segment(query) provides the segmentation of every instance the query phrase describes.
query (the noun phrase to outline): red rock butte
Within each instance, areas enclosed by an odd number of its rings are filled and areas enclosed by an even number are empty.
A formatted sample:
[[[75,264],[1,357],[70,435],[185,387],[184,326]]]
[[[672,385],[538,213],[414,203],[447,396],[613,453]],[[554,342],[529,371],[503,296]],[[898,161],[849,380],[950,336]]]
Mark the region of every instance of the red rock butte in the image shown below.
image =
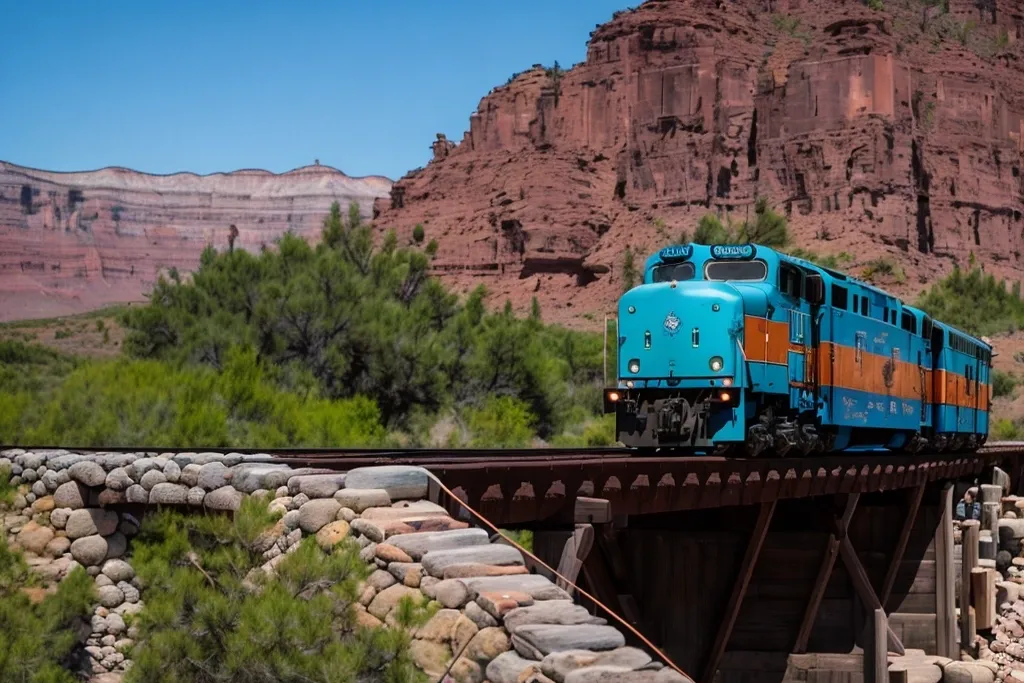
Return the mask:
[[[256,169],[200,176],[192,173],[153,175],[116,167],[86,172],[61,173],[42,171],[0,162],[0,320],[57,316],[79,313],[109,304],[143,300],[160,273],[174,267],[185,273],[198,267],[200,253],[209,243],[220,250],[227,247],[232,224],[238,229],[235,246],[255,252],[289,230],[315,241],[332,202],[357,202],[368,217],[375,198],[387,196],[392,181],[382,177],[350,178],[337,169],[319,165],[302,167],[280,175]]]
[[[636,9],[620,13],[592,33],[585,62],[562,72],[535,66],[484,97],[458,145],[438,134],[432,162],[400,179],[375,206],[376,221],[407,236],[418,222],[439,244],[438,271],[463,290],[484,281],[496,300],[510,299],[521,312],[538,296],[545,318],[579,326],[598,326],[621,292],[623,252],[631,246],[637,268],[648,254],[693,229],[708,211],[743,221],[760,195],[788,216],[797,244],[823,255],[849,252],[851,271],[883,255],[903,265],[907,278],[879,284],[908,297],[973,252],[988,270],[1017,279],[1021,276],[1022,208],[1021,166],[1024,6],[1014,0],[948,0],[948,11],[916,0],[885,0],[882,12],[858,2],[793,0],[649,0]]]

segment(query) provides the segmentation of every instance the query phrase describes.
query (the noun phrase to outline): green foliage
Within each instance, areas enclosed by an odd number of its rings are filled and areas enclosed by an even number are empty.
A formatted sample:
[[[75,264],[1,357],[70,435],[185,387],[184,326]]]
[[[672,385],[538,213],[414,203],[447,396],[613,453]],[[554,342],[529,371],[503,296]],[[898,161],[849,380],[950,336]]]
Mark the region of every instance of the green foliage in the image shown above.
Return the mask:
[[[10,484],[11,470],[10,466],[4,465],[0,465],[0,508],[6,505],[10,505],[13,501],[14,496],[17,488]]]
[[[366,397],[330,401],[277,389],[267,380],[265,368],[251,349],[233,348],[226,353],[222,373],[200,367],[173,368],[161,362],[123,359],[85,364],[71,373],[46,401],[27,393],[0,392],[0,442],[31,444],[70,443],[88,446],[118,446],[149,443],[173,446],[219,445],[228,444],[243,447],[358,445],[381,445],[385,435],[376,406]]]
[[[1019,421],[1015,421],[1005,418],[995,419],[990,421],[990,438],[996,441],[1013,441],[1020,440],[1024,432]]]
[[[425,238],[425,232],[423,227],[421,224],[417,224],[414,228],[412,235],[413,235],[413,240],[418,244],[422,243]]]
[[[950,324],[974,335],[989,335],[1004,332],[1012,332],[1024,326],[1024,302],[1020,297],[1019,286],[1009,291],[1004,281],[998,281],[991,274],[987,275],[980,269],[973,267],[966,273],[956,266],[951,275],[936,283],[921,295],[917,305],[937,320]]]
[[[1018,378],[1014,375],[1000,370],[993,370],[992,377],[992,388],[994,397],[1007,396],[1011,396],[1019,382]]]
[[[874,281],[881,277],[890,277],[899,283],[905,282],[906,276],[903,268],[890,259],[885,257],[879,257],[868,262],[862,272],[861,277],[868,281]]]
[[[623,280],[623,292],[627,292],[635,287],[638,276],[638,272],[634,262],[634,256],[631,248],[627,247],[624,253],[623,258],[622,278]]]
[[[615,416],[610,414],[599,417],[577,425],[572,429],[561,434],[552,440],[552,445],[558,447],[599,447],[617,445],[617,436],[615,430]]]
[[[754,210],[754,220],[735,224],[730,221],[728,225],[723,224],[720,218],[714,214],[707,214],[700,219],[692,241],[700,244],[733,244],[756,243],[772,248],[780,249],[789,244],[790,238],[785,217],[777,213],[770,207],[766,198],[761,197],[756,200]]]
[[[138,616],[139,641],[131,653],[135,664],[126,676],[126,683],[219,683],[223,681],[252,681],[268,683],[323,683],[367,681],[407,682],[426,680],[414,667],[408,653],[409,629],[422,623],[431,611],[408,600],[394,612],[397,628],[354,629],[353,610],[357,585],[369,572],[358,557],[359,547],[349,538],[325,552],[311,536],[303,540],[296,551],[284,556],[270,577],[258,569],[263,561],[259,551],[275,517],[267,512],[266,498],[246,498],[235,516],[187,516],[166,510],[146,519],[134,546],[133,563],[147,593],[145,608]]]
[[[467,421],[472,438],[471,445],[479,447],[522,448],[528,446],[533,435],[532,424],[534,419],[527,404],[510,396],[503,396],[488,399],[482,407],[468,410]]]
[[[582,397],[587,408],[598,410],[599,355],[590,352],[582,360],[565,352],[569,348],[601,346],[598,337],[541,326],[537,320],[517,320],[510,312],[486,314],[483,307],[485,292],[481,287],[462,302],[428,274],[430,254],[413,248],[400,248],[392,232],[376,248],[370,226],[362,224],[357,206],[352,205],[345,220],[337,203],[324,221],[323,238],[315,248],[290,233],[279,239],[278,248],[255,255],[240,251],[219,254],[208,248],[188,283],[160,278],[153,290],[150,305],[125,312],[125,350],[135,358],[156,359],[177,367],[204,366],[223,373],[234,348],[250,348],[268,386],[334,401],[365,395],[378,405],[382,422],[390,428],[403,428],[414,412],[437,413],[453,405],[479,405],[491,395],[512,395],[528,404],[539,434],[556,433],[570,412],[569,398]]]
[[[94,599],[93,581],[81,567],[75,569],[51,594],[47,594],[38,602],[32,600],[24,590],[35,582],[22,556],[8,547],[5,536],[0,533],[0,680],[23,683],[73,683],[78,679],[69,672],[71,654],[76,645],[75,623],[91,616]]]
[[[867,4],[870,9],[877,11],[884,11],[884,4],[883,0],[868,0]]]
[[[516,543],[529,552],[533,552],[533,544],[534,538],[533,531],[528,529],[518,530],[510,530],[500,529],[502,535]]]

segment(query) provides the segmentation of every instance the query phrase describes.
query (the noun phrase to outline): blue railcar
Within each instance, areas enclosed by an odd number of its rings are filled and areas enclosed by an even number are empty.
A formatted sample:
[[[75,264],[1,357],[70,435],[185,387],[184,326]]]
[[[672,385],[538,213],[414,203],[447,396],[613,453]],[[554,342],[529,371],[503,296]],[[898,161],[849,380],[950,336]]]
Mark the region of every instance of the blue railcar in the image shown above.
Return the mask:
[[[605,390],[605,411],[615,413],[618,439],[629,447],[723,452],[748,455],[827,452],[856,448],[885,448],[909,452],[977,449],[988,434],[992,347],[982,340],[940,322],[882,290],[848,275],[759,245],[686,245],[668,247],[646,259],[642,284],[625,293],[619,301],[618,384]]]

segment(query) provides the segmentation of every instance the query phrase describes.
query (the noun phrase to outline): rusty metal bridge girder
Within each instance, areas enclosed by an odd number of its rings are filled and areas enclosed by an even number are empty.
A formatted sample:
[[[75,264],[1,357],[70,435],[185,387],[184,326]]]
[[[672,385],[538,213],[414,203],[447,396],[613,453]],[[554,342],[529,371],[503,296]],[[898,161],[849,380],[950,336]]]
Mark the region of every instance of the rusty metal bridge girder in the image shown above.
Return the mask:
[[[750,505],[780,500],[839,494],[880,492],[916,487],[930,482],[968,477],[1017,457],[1001,450],[972,454],[933,455],[920,457],[867,453],[857,453],[796,459],[746,460],[715,458],[681,459],[646,457],[587,459],[546,463],[505,461],[425,465],[461,499],[496,524],[520,524],[532,522],[573,523],[577,496],[609,500],[612,515],[641,515],[727,506]],[[446,503],[453,516],[463,510],[456,501]]]

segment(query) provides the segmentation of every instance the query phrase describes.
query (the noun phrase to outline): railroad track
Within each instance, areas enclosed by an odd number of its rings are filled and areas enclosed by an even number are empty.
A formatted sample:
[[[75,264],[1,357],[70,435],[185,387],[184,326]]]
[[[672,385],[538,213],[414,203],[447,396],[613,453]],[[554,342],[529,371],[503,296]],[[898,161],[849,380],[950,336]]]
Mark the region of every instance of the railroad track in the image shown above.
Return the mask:
[[[447,469],[471,469],[475,467],[519,469],[523,467],[581,465],[637,463],[676,461],[709,465],[728,461],[749,464],[770,462],[798,466],[803,460],[827,468],[832,463],[849,462],[854,454],[867,463],[907,463],[937,457],[933,455],[916,456],[878,451],[852,451],[839,454],[782,458],[728,458],[720,456],[680,456],[640,453],[632,449],[619,447],[503,449],[448,449],[426,448],[392,449],[350,448],[282,448],[260,449],[234,448],[171,448],[144,446],[126,447],[102,447],[32,446],[25,450],[62,450],[81,453],[211,453],[244,455],[247,462],[287,462],[302,466],[347,468],[372,465],[395,464],[443,467]],[[964,453],[962,457],[991,456],[1024,452],[1024,442],[1007,442],[988,443],[975,454]],[[957,454],[941,454],[942,459],[956,458]],[[0,446],[1,451],[16,446]]]

